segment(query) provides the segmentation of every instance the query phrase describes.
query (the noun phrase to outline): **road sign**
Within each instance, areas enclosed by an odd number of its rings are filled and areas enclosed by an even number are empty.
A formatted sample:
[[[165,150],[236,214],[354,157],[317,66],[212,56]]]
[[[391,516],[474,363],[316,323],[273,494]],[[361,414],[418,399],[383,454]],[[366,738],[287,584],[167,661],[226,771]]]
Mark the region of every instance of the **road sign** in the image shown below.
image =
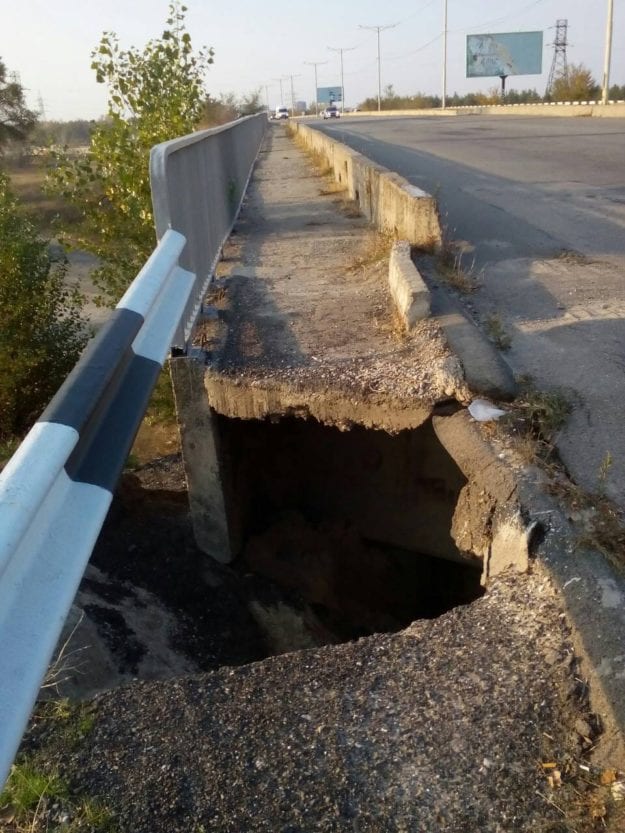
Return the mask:
[[[342,101],[342,90],[341,86],[331,86],[329,87],[317,87],[317,102],[330,104]]]
[[[542,31],[529,32],[467,35],[466,64],[466,77],[501,77],[513,75],[542,74],[543,35]]]

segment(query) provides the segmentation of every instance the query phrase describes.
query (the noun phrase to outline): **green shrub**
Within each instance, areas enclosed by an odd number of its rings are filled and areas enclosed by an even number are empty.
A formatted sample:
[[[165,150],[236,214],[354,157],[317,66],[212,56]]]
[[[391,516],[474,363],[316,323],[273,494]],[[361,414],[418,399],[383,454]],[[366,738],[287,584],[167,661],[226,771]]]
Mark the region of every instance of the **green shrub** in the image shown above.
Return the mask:
[[[88,338],[87,328],[81,315],[82,299],[77,290],[67,286],[65,279],[67,268],[65,259],[55,258],[50,252],[48,241],[41,239],[32,223],[19,213],[17,200],[10,190],[7,176],[0,173],[0,443],[23,434],[33,423],[75,363]]]

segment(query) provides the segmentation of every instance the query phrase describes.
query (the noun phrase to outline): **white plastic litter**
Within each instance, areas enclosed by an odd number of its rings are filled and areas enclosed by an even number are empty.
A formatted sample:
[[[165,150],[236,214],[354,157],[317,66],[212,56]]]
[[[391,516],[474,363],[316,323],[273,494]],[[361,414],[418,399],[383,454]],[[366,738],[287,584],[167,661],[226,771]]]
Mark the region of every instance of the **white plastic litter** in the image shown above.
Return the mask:
[[[486,400],[482,399],[474,399],[468,407],[469,414],[477,421],[482,422],[496,420],[507,413]]]

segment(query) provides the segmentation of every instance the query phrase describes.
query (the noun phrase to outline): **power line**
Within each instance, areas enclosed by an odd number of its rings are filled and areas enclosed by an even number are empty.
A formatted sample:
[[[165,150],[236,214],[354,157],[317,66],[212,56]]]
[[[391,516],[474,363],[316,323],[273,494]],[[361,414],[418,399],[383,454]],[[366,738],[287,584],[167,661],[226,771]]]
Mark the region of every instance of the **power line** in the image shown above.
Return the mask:
[[[523,14],[527,11],[545,1],[546,0],[533,0],[533,1],[519,10],[510,14],[498,18],[485,21],[475,26],[464,29],[460,29],[450,30],[452,34],[478,32],[483,29],[507,21],[505,20],[513,19]]]

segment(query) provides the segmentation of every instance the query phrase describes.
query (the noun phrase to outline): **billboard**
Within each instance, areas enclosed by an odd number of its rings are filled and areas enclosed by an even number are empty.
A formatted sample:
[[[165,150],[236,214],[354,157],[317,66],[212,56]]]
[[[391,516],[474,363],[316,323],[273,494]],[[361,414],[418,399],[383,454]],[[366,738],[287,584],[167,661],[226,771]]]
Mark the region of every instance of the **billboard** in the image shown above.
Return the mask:
[[[543,33],[539,31],[528,32],[467,35],[466,62],[467,66],[466,73],[467,77],[484,77],[538,74],[542,73]]]
[[[333,103],[340,102],[342,98],[341,86],[333,86],[329,87],[317,87],[317,102],[330,104]]]

